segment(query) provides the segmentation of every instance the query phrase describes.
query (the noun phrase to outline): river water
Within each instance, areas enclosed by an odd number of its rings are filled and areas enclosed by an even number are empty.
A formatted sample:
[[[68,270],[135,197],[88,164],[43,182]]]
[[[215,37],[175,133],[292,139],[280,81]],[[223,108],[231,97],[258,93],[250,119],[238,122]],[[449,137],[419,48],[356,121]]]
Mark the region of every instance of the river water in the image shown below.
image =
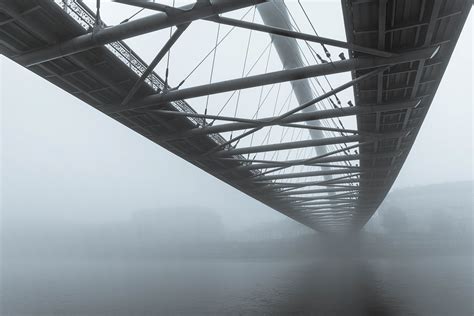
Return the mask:
[[[195,315],[407,315],[452,316],[473,315],[473,282],[472,257],[442,257],[371,259],[346,259],[339,258],[315,260],[197,260],[101,261],[13,261],[3,262],[1,295],[2,301],[2,315]]]

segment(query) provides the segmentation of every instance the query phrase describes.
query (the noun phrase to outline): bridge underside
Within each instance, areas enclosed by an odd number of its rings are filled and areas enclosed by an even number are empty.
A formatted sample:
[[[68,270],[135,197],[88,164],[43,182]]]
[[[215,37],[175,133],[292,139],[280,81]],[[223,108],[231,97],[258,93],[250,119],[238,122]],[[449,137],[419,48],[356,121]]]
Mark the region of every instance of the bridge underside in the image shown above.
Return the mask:
[[[236,188],[278,211],[314,229],[323,230],[343,224],[358,230],[370,219],[394,182],[412,146],[442,78],[471,7],[471,2],[464,0],[379,0],[342,0],[350,59],[317,65],[219,84],[169,91],[163,79],[109,29],[105,35],[99,30],[94,39],[102,42],[87,46],[87,40],[71,41],[91,32],[95,24],[95,14],[80,1],[26,0],[7,0],[0,3],[0,52],[93,107],[154,142]],[[211,116],[196,112],[184,99],[272,83],[308,78],[343,71],[352,71],[353,82],[342,88],[354,86],[355,106],[300,113],[294,113],[259,120],[217,117],[230,123],[210,126],[206,122]],[[260,129],[275,125],[303,128],[298,123],[340,117],[356,114],[358,131],[339,130],[341,136],[297,142],[248,147],[238,147],[219,133],[225,132]],[[287,161],[249,160],[247,154],[252,153],[349,143],[360,151],[354,154],[345,149],[306,159]],[[190,22],[173,11],[156,14],[157,21],[163,21],[163,27],[180,24],[183,32]],[[294,165],[314,166],[320,168],[304,173],[273,173],[274,169],[284,169]],[[206,10],[205,2],[190,19],[213,18]],[[263,1],[242,1],[242,7],[257,4]],[[217,7],[223,14],[236,8]],[[309,179],[301,182],[287,181],[296,178]],[[144,83],[137,86],[137,82],[142,75]],[[317,41],[321,39],[305,37]]]
[[[389,102],[420,101],[416,107],[392,111],[384,111],[371,114],[357,115],[357,123],[360,130],[380,133],[409,132],[403,135],[361,146],[359,151],[362,155],[375,158],[361,160],[361,170],[375,168],[379,171],[362,174],[360,185],[362,189],[359,198],[364,201],[371,201],[372,206],[363,210],[357,224],[360,228],[369,220],[390,189],[408,155],[435,95],[448,64],[472,5],[471,1],[445,0],[427,1],[423,0],[371,1],[354,1],[342,0],[347,38],[349,42],[393,52],[410,50],[423,47],[435,47],[440,49],[433,58],[400,64],[383,73],[358,85],[354,90],[356,104],[362,107],[368,104],[383,104]],[[351,58],[357,58],[360,54],[352,51]],[[355,70],[352,75],[355,77],[361,74]],[[455,105],[444,104],[440,106],[450,107]],[[386,154],[382,159],[376,157]]]

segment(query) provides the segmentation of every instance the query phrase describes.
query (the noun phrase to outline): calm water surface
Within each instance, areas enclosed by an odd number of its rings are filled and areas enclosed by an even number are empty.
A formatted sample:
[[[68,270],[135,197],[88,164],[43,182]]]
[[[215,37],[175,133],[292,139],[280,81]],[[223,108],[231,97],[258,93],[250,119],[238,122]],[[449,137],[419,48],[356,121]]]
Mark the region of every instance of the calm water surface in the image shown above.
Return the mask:
[[[428,257],[418,258],[357,260],[353,259],[332,259],[299,261],[283,260],[278,261],[268,260],[161,260],[141,262],[133,261],[53,261],[31,262],[17,261],[3,262],[1,297],[3,315],[226,315],[431,315],[473,315],[473,274],[471,257]]]

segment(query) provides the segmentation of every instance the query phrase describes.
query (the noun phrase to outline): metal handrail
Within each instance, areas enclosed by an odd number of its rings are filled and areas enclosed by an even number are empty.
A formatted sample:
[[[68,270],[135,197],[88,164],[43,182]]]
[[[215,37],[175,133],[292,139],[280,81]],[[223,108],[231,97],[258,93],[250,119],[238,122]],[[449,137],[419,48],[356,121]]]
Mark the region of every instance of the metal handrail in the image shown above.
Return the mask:
[[[95,23],[95,15],[82,0],[53,0],[58,6],[86,30],[91,30]],[[144,73],[148,66],[131,48],[122,41],[119,41],[106,45],[107,49],[111,52],[134,72],[139,76],[140,76]],[[151,88],[157,92],[164,90],[165,85],[164,81],[154,72],[152,72],[145,81]],[[196,113],[185,101],[179,100],[171,103],[179,112]],[[205,123],[203,119],[199,118],[190,118],[194,123],[201,126]]]
[[[82,0],[52,0],[58,6],[81,26],[88,31],[92,30],[96,21],[95,14]],[[140,77],[146,70],[148,66],[129,46],[122,41],[118,41],[104,46],[114,54],[117,58],[131,69],[135,73]],[[159,75],[154,72],[152,72],[145,81],[155,92],[164,91],[165,83],[164,81]],[[178,111],[188,113],[197,113],[188,103],[182,100],[178,100],[169,103]],[[216,144],[221,145],[228,141],[219,134],[212,134],[208,136],[216,142]],[[204,126],[207,124],[203,118],[188,117],[186,118],[191,121],[197,126]],[[256,170],[252,170],[251,172],[256,175],[260,174],[260,171]],[[237,158],[242,158],[244,157],[238,154]]]

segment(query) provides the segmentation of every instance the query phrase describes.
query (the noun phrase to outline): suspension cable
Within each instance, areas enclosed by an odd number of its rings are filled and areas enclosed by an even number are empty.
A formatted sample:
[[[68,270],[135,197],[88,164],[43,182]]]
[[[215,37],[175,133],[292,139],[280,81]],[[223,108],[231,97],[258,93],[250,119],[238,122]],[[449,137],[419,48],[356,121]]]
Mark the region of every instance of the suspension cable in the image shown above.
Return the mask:
[[[236,27],[234,26],[225,34],[215,47],[210,50],[198,63],[191,71],[179,84],[175,89],[179,89],[186,81],[191,75],[195,73],[195,72],[213,52],[217,47],[221,45],[224,40],[229,36]],[[243,20],[248,14],[252,9],[251,7],[239,20]]]
[[[250,74],[260,60],[268,49],[270,48],[271,44],[271,42],[270,42],[261,53],[252,66],[248,71],[245,76],[246,78]],[[237,92],[237,90],[234,90],[230,96],[226,101],[223,106],[219,110],[217,115],[220,115],[222,112],[227,106],[233,97]],[[214,119],[211,124],[215,121]]]
[[[165,79],[164,88],[166,89],[168,88],[169,70],[170,62],[171,48],[172,50],[171,46],[169,50],[168,48],[167,56],[166,71],[165,75]],[[171,39],[173,30],[173,26],[172,25],[169,29],[169,39]],[[173,0],[172,6],[175,7],[175,0]]]
[[[276,112],[277,106],[279,99],[281,87],[282,83],[279,83],[277,92],[276,99],[274,105],[273,112],[272,116],[274,117]],[[272,132],[273,126],[270,126],[270,128],[267,133],[261,144],[262,145],[269,141],[271,132]],[[264,152],[263,159],[264,161],[266,157],[266,152]]]
[[[252,38],[253,30],[250,30],[249,33],[246,51],[241,77],[244,77],[246,66],[248,58],[248,52],[249,54],[251,40]],[[235,118],[237,115],[240,99],[241,94],[241,90],[238,91],[236,106],[235,105],[234,116]],[[256,6],[254,6],[254,10],[252,19],[252,23],[254,22],[256,13]],[[231,134],[230,138],[232,139],[233,135],[233,132],[231,132]]]
[[[316,36],[319,36],[314,26],[305,9],[303,5],[300,0],[298,0],[298,3],[304,14],[309,23],[313,30]],[[326,44],[321,43],[321,45],[323,49],[324,50],[327,57],[328,58],[330,59],[331,58],[331,54],[330,53],[327,49],[325,45]]]
[[[140,9],[138,11],[133,14],[128,18],[120,22],[120,24],[122,24],[128,22],[140,13],[146,9],[144,8]]]
[[[287,5],[283,2],[288,13],[292,21],[288,21],[284,18],[285,16],[283,12],[281,11],[279,7],[274,4],[275,8],[279,13],[282,17],[287,25],[288,29],[292,28],[298,31],[301,31],[296,21],[290,11]],[[317,64],[319,64],[320,63],[316,57],[313,53],[314,49],[311,47],[307,41],[305,41],[305,42],[309,49],[310,47],[310,51],[313,56],[313,57]],[[299,50],[304,58],[307,64],[309,64],[309,62],[305,54],[299,44],[297,42],[297,46]],[[322,86],[318,78],[314,78],[314,79],[320,87],[323,92],[326,92],[324,88]],[[324,76],[330,87],[331,87],[330,83],[327,77],[328,76]],[[317,91],[314,86],[314,85],[311,80],[309,81],[313,86],[313,90]],[[335,126],[337,125],[333,122]]]
[[[258,104],[257,110],[255,118],[258,119],[259,113],[260,105],[262,101],[262,97],[264,88],[264,86],[261,86]],[[268,71],[268,68],[272,50],[272,48],[274,46],[270,46],[269,52],[267,58],[265,69],[265,75]],[[251,136],[250,146],[252,146],[253,145],[254,133]],[[274,43],[272,39],[270,44]],[[268,94],[267,95],[268,97]]]
[[[325,61],[315,52],[313,47],[306,41],[305,42],[317,63],[317,56],[321,63]],[[300,0],[298,0],[298,2],[303,11],[304,12],[307,19],[316,35],[318,35],[318,34],[314,26],[309,18],[309,17],[301,3]],[[295,27],[299,32],[301,28],[299,28],[295,19],[292,14],[287,5],[283,2],[289,14],[289,15],[293,22]],[[332,91],[334,89],[333,88],[326,75],[324,77],[329,86]],[[339,98],[335,95],[336,100],[340,107],[342,104]],[[332,100],[333,99],[329,98],[330,103],[335,107],[333,108],[338,108]],[[345,128],[342,122],[338,118],[339,124],[343,129]],[[315,78],[320,87],[323,91],[324,92],[324,88],[320,85],[319,80]],[[337,125],[332,117],[333,125]],[[303,52],[300,47],[300,50],[304,56],[304,52]],[[283,13],[279,10],[281,15]],[[347,144],[345,144],[346,149],[347,148]],[[330,60],[330,55],[328,57]],[[347,154],[346,150],[344,152]],[[326,52],[324,45],[323,46]],[[316,54],[316,57],[313,55]],[[288,27],[290,27],[289,24]],[[327,52],[326,55],[328,55]]]
[[[218,24],[216,37],[215,46],[212,62],[212,65],[210,75],[209,84],[211,84],[212,83],[215,66],[215,63],[217,51],[217,46],[219,38],[221,26],[221,24]],[[205,110],[204,114],[207,115],[208,110],[208,106],[210,97],[210,95],[207,95],[206,101]]]
[[[293,22],[295,29],[296,29],[300,32],[302,31],[301,30],[299,26],[291,12],[285,2],[283,2],[291,19]],[[311,53],[311,51],[315,53],[317,58],[319,59],[320,63],[322,63],[326,62],[321,57],[307,41],[305,41],[306,44],[310,51]],[[305,13],[306,18],[313,28],[313,30],[318,37],[318,34],[307,14]],[[326,75],[324,77],[329,86],[331,90],[333,89],[331,84],[328,79]],[[338,103],[339,104],[340,104],[340,100],[338,98],[336,93],[335,97]],[[329,58],[332,63],[332,61],[330,58],[330,54],[326,53],[327,56],[329,54],[328,58]],[[327,50],[324,45],[325,52]],[[301,51],[303,55],[305,54]]]
[[[96,12],[95,25],[93,26],[97,27],[101,27],[102,25],[101,17],[100,14],[101,4],[101,0],[96,0]]]

